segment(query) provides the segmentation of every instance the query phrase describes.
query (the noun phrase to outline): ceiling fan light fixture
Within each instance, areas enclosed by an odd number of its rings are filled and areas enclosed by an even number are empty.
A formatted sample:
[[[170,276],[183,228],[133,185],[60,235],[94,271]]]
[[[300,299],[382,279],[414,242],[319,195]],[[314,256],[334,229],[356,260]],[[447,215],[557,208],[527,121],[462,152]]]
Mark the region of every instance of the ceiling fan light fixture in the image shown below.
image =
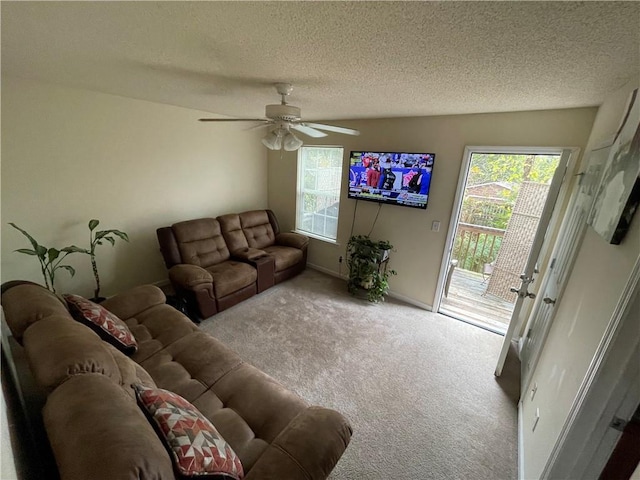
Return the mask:
[[[294,151],[299,149],[303,145],[303,141],[301,140],[292,133],[291,132],[287,132],[284,137],[283,143],[284,147],[284,150],[289,151]]]
[[[261,141],[268,149],[273,150],[280,150],[282,146],[282,133],[280,129],[275,129],[268,133]]]
[[[313,138],[322,138],[328,135],[325,131],[348,135],[360,135],[358,130],[332,125],[301,122],[301,109],[286,102],[287,96],[291,94],[293,87],[288,83],[278,83],[274,85],[281,96],[281,104],[265,105],[265,118],[203,118],[199,121],[206,122],[259,122],[263,125],[255,125],[259,127],[266,125],[271,125],[271,130],[261,141],[269,150],[279,150],[294,151],[299,149],[304,143],[289,130],[291,129]]]

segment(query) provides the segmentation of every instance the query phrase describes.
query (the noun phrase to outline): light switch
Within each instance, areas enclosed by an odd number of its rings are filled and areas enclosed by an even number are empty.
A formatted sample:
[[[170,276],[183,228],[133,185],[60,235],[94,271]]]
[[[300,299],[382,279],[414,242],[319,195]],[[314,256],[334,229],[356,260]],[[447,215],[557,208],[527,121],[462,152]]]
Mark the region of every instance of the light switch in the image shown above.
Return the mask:
[[[434,232],[439,232],[440,228],[440,221],[433,221],[432,224],[431,230]]]

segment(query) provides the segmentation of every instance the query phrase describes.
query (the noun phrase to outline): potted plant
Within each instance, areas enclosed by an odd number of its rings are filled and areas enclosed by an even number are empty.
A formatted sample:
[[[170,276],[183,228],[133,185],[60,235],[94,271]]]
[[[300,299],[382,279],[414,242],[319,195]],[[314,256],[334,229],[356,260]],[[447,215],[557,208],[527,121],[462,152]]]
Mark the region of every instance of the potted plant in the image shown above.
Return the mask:
[[[13,223],[8,223],[14,228],[21,232],[30,242],[33,248],[31,249],[26,248],[15,250],[17,252],[32,256],[36,256],[39,260],[46,288],[55,293],[55,274],[58,269],[63,269],[69,272],[72,277],[75,275],[75,270],[71,265],[62,264],[62,261],[69,255],[73,253],[86,253],[85,250],[74,245],[60,249],[40,245],[30,234]]]
[[[91,261],[92,269],[96,283],[96,287],[94,291],[94,296],[93,300],[98,302],[104,300],[104,297],[100,297],[100,279],[97,267],[95,251],[98,245],[102,245],[107,240],[113,247],[115,244],[115,237],[118,237],[125,241],[129,241],[128,235],[124,232],[114,229],[94,231],[100,222],[96,219],[91,219],[88,224],[90,232],[90,248],[81,252],[90,255]]]
[[[347,265],[349,269],[348,288],[349,292],[354,295],[364,290],[369,301],[374,302],[384,301],[384,297],[388,292],[388,281],[390,276],[398,274],[395,270],[388,270],[389,251],[394,247],[387,241],[375,241],[364,235],[351,236],[347,246]]]

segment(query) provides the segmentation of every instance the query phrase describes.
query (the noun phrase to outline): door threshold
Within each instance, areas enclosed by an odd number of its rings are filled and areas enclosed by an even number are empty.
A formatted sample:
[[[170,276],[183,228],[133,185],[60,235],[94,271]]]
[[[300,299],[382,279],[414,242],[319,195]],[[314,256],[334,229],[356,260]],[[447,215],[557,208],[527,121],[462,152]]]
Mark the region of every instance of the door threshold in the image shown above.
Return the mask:
[[[505,337],[507,326],[505,325],[504,329],[497,327],[466,317],[462,316],[456,312],[453,312],[442,307],[437,313],[447,316],[454,319],[483,329],[500,335]]]

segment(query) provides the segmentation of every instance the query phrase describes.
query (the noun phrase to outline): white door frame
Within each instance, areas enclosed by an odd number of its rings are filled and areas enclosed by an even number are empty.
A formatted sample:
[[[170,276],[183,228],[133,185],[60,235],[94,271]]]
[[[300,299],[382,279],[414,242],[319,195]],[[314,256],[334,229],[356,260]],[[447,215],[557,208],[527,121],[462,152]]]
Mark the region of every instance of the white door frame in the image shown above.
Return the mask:
[[[466,186],[468,174],[471,162],[471,157],[473,153],[533,154],[542,155],[561,155],[564,150],[571,147],[528,147],[516,146],[512,147],[500,146],[465,146],[459,178],[445,245],[433,304],[432,311],[437,313],[440,309],[441,304],[444,291],[444,286],[449,267],[449,263],[453,246],[453,243],[462,205],[463,197]],[[570,163],[575,158],[573,154]],[[567,170],[567,176],[571,172]]]
[[[555,317],[555,305],[560,303],[569,276],[575,261],[587,227],[586,220],[592,199],[582,193],[581,180],[570,185],[569,202],[562,214],[556,220],[559,224],[558,233],[550,247],[549,259],[553,263],[544,269],[537,291],[537,297],[526,317],[522,317],[522,324],[520,330],[523,335],[519,343],[519,354],[522,362],[521,391],[528,391],[532,378],[532,374],[536,367],[550,329]],[[540,310],[545,308],[541,303],[547,292],[548,287],[556,288],[553,297],[558,301],[553,304],[549,305],[546,318],[539,319]],[[556,285],[550,285],[553,281],[557,281]],[[558,274],[560,278],[551,278]]]

